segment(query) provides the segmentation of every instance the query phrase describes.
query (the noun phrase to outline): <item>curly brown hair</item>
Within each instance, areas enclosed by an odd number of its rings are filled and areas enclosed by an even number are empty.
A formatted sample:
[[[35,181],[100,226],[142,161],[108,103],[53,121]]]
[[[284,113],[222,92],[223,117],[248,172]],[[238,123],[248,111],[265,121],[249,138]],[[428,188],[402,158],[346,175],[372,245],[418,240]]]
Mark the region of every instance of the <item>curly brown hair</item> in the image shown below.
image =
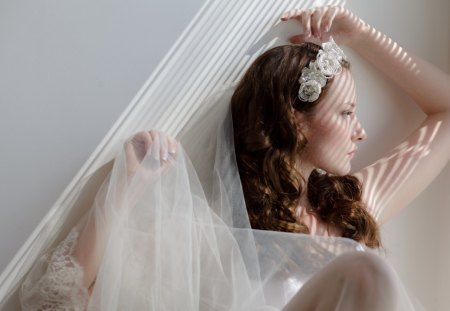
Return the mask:
[[[308,189],[307,197],[312,208],[308,212],[316,215],[320,220],[341,230],[343,236],[362,242],[373,248],[381,246],[378,224],[366,209],[362,200],[362,186],[358,179],[352,175],[340,176],[331,176],[313,171],[307,181],[296,168],[298,156],[308,143],[306,138],[297,127],[294,117],[293,108],[307,116],[320,103],[333,79],[328,81],[318,100],[312,103],[303,102],[298,98],[299,80],[302,69],[315,59],[321,46],[311,43],[305,43],[300,45],[288,45],[276,47],[267,51],[258,57],[249,68],[239,83],[231,99],[231,104],[236,155],[250,222],[253,228],[258,229],[304,233],[309,233],[309,228],[304,224],[299,222],[294,215],[296,207],[304,189]],[[345,62],[344,66],[348,69],[349,64]]]

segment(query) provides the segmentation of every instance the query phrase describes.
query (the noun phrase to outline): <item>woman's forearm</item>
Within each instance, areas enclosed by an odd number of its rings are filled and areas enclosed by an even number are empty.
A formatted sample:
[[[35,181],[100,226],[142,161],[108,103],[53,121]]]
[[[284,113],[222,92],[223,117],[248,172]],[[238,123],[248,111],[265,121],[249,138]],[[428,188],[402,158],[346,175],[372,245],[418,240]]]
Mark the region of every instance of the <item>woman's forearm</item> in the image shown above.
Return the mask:
[[[431,115],[437,113],[450,111],[450,76],[430,63],[406,51],[394,41],[371,26],[366,26],[364,30],[358,38],[349,42],[349,46],[369,61],[391,79],[416,102],[427,115]]]

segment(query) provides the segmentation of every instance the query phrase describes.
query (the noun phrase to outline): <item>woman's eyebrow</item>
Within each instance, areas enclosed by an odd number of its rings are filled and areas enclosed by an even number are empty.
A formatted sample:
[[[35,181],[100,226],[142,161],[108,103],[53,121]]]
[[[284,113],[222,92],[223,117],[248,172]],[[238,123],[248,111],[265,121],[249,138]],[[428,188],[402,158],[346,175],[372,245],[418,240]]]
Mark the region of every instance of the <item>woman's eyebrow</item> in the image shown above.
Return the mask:
[[[355,108],[356,106],[357,105],[353,102],[344,102],[343,105],[345,106],[349,106],[351,108]]]

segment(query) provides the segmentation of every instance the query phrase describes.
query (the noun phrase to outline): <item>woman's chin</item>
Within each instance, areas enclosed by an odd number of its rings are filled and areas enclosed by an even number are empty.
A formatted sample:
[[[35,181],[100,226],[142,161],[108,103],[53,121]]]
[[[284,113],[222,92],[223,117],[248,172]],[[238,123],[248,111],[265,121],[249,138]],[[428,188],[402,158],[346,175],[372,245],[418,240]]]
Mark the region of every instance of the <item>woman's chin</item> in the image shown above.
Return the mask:
[[[344,176],[350,174],[351,170],[351,166],[349,164],[348,166],[336,168],[328,170],[327,171],[329,174],[337,176]]]

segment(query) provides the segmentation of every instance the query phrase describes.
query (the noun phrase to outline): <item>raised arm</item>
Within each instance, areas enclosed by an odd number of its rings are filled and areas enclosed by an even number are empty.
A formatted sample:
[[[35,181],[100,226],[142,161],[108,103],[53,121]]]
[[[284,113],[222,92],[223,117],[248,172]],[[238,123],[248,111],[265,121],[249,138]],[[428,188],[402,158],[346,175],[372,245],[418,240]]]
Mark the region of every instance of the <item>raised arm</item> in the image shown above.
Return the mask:
[[[412,98],[427,116],[423,122],[402,142],[385,156],[356,174],[363,184],[364,192],[364,199],[373,216],[380,221],[384,222],[410,203],[418,194],[426,188],[448,162],[450,157],[450,76],[424,60],[406,51],[391,39],[364,22],[348,10],[340,7],[324,7],[313,10],[288,12],[282,16],[283,20],[295,18],[301,22],[305,33],[290,38],[292,42],[297,43],[309,39],[326,41],[331,35],[338,43],[346,44],[357,52],[393,81],[403,91]]]
[[[102,189],[97,195],[95,204],[89,218],[80,233],[73,252],[73,256],[83,269],[83,285],[87,288],[91,288],[95,280],[102,257],[103,249],[108,237],[110,223],[108,220],[110,215],[102,215],[111,211],[111,208],[104,205],[110,203],[105,201],[106,189]],[[144,157],[148,154],[157,160],[161,161],[161,169],[165,168],[169,161],[169,157],[173,157],[177,148],[177,143],[172,137],[163,133],[152,130],[137,133],[125,143],[124,148],[126,163],[126,176],[121,176],[127,179],[126,183],[128,183],[139,168]],[[129,195],[128,199],[137,200],[139,195],[139,191],[135,191],[132,198]],[[132,207],[135,202],[128,202]],[[115,187],[115,190],[120,189]],[[114,181],[121,183],[121,181]]]
[[[118,221],[112,221],[113,217],[125,217],[120,220],[127,220],[127,209],[134,209],[150,180],[164,170],[171,166],[177,147],[175,140],[161,132],[150,131],[138,133],[125,143],[123,154],[115,159],[112,173],[105,181],[96,196],[95,201],[83,223],[73,228],[64,240],[48,253],[43,255],[34,265],[22,283],[20,295],[20,302],[23,310],[84,310],[88,302],[90,293],[96,279],[98,271],[104,257],[105,246],[110,243],[112,227]],[[152,157],[154,161],[143,161],[145,156]],[[149,168],[143,162],[152,162]]]
[[[381,215],[382,223],[387,220],[408,204],[423,191],[442,170],[450,158],[450,76],[426,61],[406,51],[392,40],[372,27],[367,25],[359,39],[349,43],[351,47],[375,66],[396,83],[399,88],[409,95],[427,116],[423,122],[402,142],[384,157],[360,171],[357,175],[363,183],[365,191],[365,200],[376,216]]]

